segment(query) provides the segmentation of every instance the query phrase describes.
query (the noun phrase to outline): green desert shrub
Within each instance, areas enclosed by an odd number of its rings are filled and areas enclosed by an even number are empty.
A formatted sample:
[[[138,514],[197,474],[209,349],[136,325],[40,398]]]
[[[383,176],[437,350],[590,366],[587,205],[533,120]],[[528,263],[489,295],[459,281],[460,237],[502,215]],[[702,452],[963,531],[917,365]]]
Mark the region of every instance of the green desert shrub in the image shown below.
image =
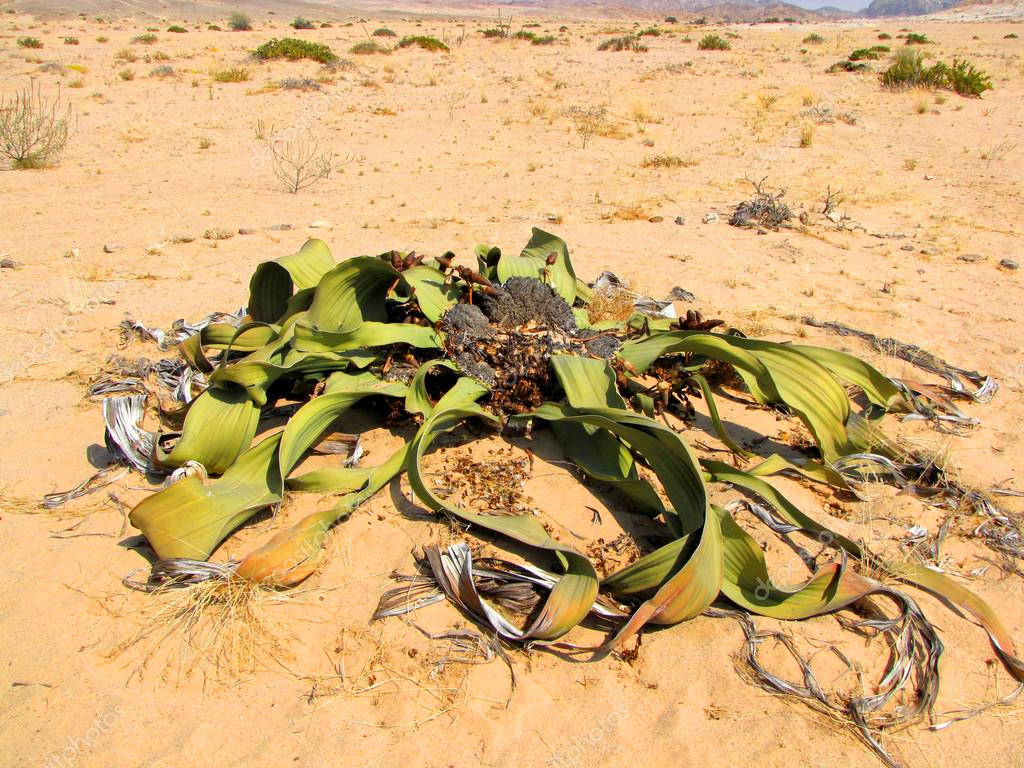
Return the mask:
[[[136,44],[150,45],[156,43],[158,39],[156,35],[151,33],[144,34],[133,37],[130,41],[131,43]]]
[[[852,72],[865,71],[870,69],[868,65],[864,63],[846,60],[837,62],[826,69],[826,73],[847,72]]]
[[[817,33],[811,33],[801,40],[803,44],[821,44],[825,42],[825,38],[821,35]]]
[[[17,46],[22,48],[37,49],[44,47],[42,43],[38,38],[30,37],[21,37],[17,39]]]
[[[382,27],[375,29],[372,33],[372,37],[397,37],[397,33],[390,29]]]
[[[926,66],[919,52],[904,49],[897,52],[890,67],[880,74],[881,81],[884,87],[892,89],[904,89],[914,87],[941,88],[953,91],[961,95],[971,97],[980,97],[984,91],[992,89],[993,85],[989,76],[965,60],[954,59],[951,66],[940,61],[930,66]]]
[[[62,103],[59,92],[53,99],[43,96],[41,87],[29,87],[9,98],[0,97],[0,158],[15,169],[31,169],[47,167],[54,164],[66,145],[71,121],[71,105]]]
[[[707,34],[698,43],[698,49],[703,50],[728,50],[732,47],[728,41],[717,35],[713,34]]]
[[[187,33],[187,29],[179,25],[173,25],[167,28],[167,32],[172,33],[178,34],[182,34]]]
[[[598,45],[598,51],[622,51],[643,52],[649,49],[640,42],[638,37],[634,35],[624,35],[607,39]]]
[[[78,45],[81,43],[77,37],[64,37],[63,41],[65,45]]]
[[[256,48],[253,54],[257,58],[263,60],[282,59],[294,60],[309,59],[324,64],[334,61],[338,58],[327,45],[319,43],[292,38],[272,39]]]
[[[397,48],[405,48],[415,46],[431,52],[448,52],[450,49],[445,43],[432,36],[413,35],[402,38],[398,44]]]
[[[922,44],[932,44],[932,41],[925,34],[915,33],[907,33],[905,37],[905,45]]]
[[[216,82],[225,83],[231,83],[244,82],[250,80],[250,71],[242,67],[233,67],[219,70],[214,70],[211,74],[212,79]]]
[[[233,31],[248,31],[252,30],[252,25],[250,17],[246,14],[240,11],[236,11],[230,15],[228,24],[230,29]]]
[[[553,35],[544,35],[540,36],[535,36],[531,41],[531,45],[551,45],[557,42],[557,37]]]
[[[873,60],[878,60],[880,57],[880,53],[872,49],[862,49],[855,49],[848,57],[850,61]]]
[[[365,40],[357,43],[349,49],[349,52],[356,55],[386,54],[391,52],[386,46],[383,46],[375,41],[369,40]]]
[[[888,40],[892,39],[892,36],[887,33],[883,32],[879,34],[877,39],[882,40]]]
[[[316,25],[313,21],[306,19],[300,16],[295,18],[290,24],[291,27],[297,30],[304,30],[315,29]]]

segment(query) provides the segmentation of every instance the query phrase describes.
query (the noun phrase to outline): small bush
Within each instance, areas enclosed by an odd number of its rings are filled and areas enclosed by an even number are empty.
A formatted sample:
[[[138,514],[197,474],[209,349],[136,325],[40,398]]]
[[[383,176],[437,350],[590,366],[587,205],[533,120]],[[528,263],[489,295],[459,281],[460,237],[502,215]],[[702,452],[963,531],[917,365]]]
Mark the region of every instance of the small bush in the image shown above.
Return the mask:
[[[703,50],[728,50],[732,47],[728,41],[714,34],[708,34],[701,39],[698,43],[698,49]]]
[[[316,25],[313,21],[300,17],[296,17],[290,24],[291,27],[297,30],[304,30],[315,29]]]
[[[892,89],[903,89],[913,87],[931,87],[952,90],[961,95],[971,97],[980,97],[985,91],[993,88],[990,77],[965,60],[954,59],[951,67],[940,61],[929,67],[925,66],[922,56],[917,52],[904,49],[898,51],[890,67],[881,74],[881,81],[884,87]]]
[[[135,79],[135,75],[133,71],[128,69],[124,69],[119,72],[118,75],[123,81],[131,81]]]
[[[95,39],[97,43],[105,43],[109,42],[109,38],[101,35],[101,36],[96,37]]]
[[[390,53],[390,49],[381,45],[375,41],[367,40],[355,44],[348,52],[357,55],[363,55],[386,54]]]
[[[639,37],[650,36],[654,37],[658,37],[662,34],[660,30],[655,27],[649,27],[638,32],[637,35]]]
[[[41,88],[34,90],[30,87],[9,99],[0,96],[0,157],[6,160],[14,169],[30,169],[46,167],[53,164],[66,145],[71,120],[71,105],[62,105],[59,94],[53,101],[42,95]]]
[[[922,44],[930,44],[934,43],[925,34],[915,33],[907,33],[905,40],[905,45]]]
[[[780,23],[780,17],[768,17],[763,20],[762,24],[763,23],[769,24],[774,23]]]
[[[372,32],[372,37],[397,37],[397,33],[390,29],[384,27],[376,29]]]
[[[138,60],[138,56],[130,49],[124,48],[119,50],[115,56],[116,59],[132,63]]]
[[[880,59],[880,53],[872,49],[856,49],[849,56],[849,61],[874,60]]]
[[[211,76],[215,82],[226,83],[231,83],[244,82],[250,80],[250,73],[247,69],[240,67],[234,67],[225,69],[212,71]]]
[[[883,32],[878,35],[877,39],[882,40],[889,40],[893,38],[890,34]]]
[[[984,91],[992,89],[993,87],[990,77],[982,71],[978,70],[971,64],[964,60],[954,59],[952,65],[946,71],[946,83],[949,88],[962,96],[975,97],[980,97]]]
[[[174,67],[164,64],[166,65],[161,65],[154,68],[150,71],[150,77],[165,78],[174,76],[175,72]]]
[[[481,31],[485,38],[502,38],[506,37],[505,29],[493,28],[488,28]]]
[[[551,45],[557,42],[557,37],[553,35],[545,35],[541,36],[535,36],[531,41],[531,45]]]
[[[291,60],[309,59],[323,64],[327,64],[334,61],[338,58],[327,45],[293,38],[278,39],[274,38],[260,46],[252,54],[261,60],[267,60],[283,58]]]
[[[641,164],[642,168],[674,168],[691,166],[695,164],[693,161],[687,160],[678,156],[664,154],[645,157]]]
[[[639,38],[633,35],[625,35],[610,38],[602,42],[598,47],[597,51],[611,51],[616,52],[621,51],[644,52],[649,49],[639,41]]]
[[[854,62],[847,60],[846,60],[835,63],[826,69],[826,73],[847,72],[854,72],[871,70],[867,64],[860,62]]]
[[[158,39],[156,35],[151,33],[141,34],[130,39],[130,43],[135,44],[151,45],[156,43]]]
[[[1003,39],[1018,39],[1018,35],[1012,32],[1005,35],[1004,35]]]
[[[187,33],[187,29],[179,25],[173,25],[167,28],[167,32],[171,33],[182,34]]]
[[[161,52],[162,51],[158,51],[153,54],[152,59],[155,61],[170,61],[171,57],[165,53]]]
[[[665,18],[665,22],[668,23],[674,24],[678,23],[678,19],[673,16],[669,16]]]
[[[523,29],[516,32],[511,36],[516,39],[531,41],[536,37],[535,33]]]
[[[292,77],[281,80],[278,84],[282,90],[301,90],[305,91],[312,90],[320,90],[321,86],[315,79],[308,77]]]
[[[64,37],[63,41],[65,45],[78,45],[81,43],[77,37]]]
[[[222,31],[222,29],[219,25],[213,24],[211,24],[207,26],[207,30],[210,31],[218,31],[216,32]]]
[[[821,44],[825,42],[825,38],[821,35],[817,33],[811,33],[801,40],[803,44]]]
[[[252,26],[250,18],[247,14],[236,10],[229,18],[229,26],[232,31],[248,31],[252,30]]]
[[[39,39],[32,37],[22,37],[17,39],[17,46],[22,48],[37,49],[44,47],[42,43]]]
[[[432,52],[447,52],[451,49],[443,42],[434,37],[415,35],[404,37],[398,44],[398,48],[404,48],[413,46],[417,46],[425,50]]]
[[[883,53],[887,53],[891,50],[889,46],[883,45],[875,45],[870,48],[870,50],[877,52]]]

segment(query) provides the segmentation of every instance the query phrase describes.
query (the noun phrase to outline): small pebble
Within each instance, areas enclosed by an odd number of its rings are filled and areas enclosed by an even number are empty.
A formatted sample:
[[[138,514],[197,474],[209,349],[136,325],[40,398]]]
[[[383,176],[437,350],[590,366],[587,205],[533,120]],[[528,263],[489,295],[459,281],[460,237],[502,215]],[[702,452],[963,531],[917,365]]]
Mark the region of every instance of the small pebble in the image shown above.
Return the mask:
[[[717,212],[710,212],[705,214],[702,221],[706,224],[710,224],[717,223],[719,216]]]
[[[111,254],[124,249],[124,245],[117,243],[108,243],[103,246],[104,253]]]
[[[685,225],[686,221],[686,217],[682,215],[680,215],[675,218],[675,224],[680,226]]]
[[[193,242],[195,238],[193,236],[186,234],[175,234],[170,237],[170,242],[173,244],[177,244],[188,243]]]
[[[657,215],[651,217],[647,220],[651,223],[659,223],[663,221],[663,216]]]
[[[970,254],[962,254],[957,256],[957,259],[969,263],[975,263],[983,261],[987,258],[980,254],[972,253]]]
[[[315,229],[330,229],[331,227],[330,222],[323,220],[318,220],[309,224],[309,227]]]
[[[290,231],[292,228],[292,224],[274,224],[267,228],[271,231]]]
[[[1019,263],[1013,259],[1005,258],[1000,261],[999,265],[1004,268],[1010,270],[1015,270],[1019,269]]]
[[[238,235],[251,235],[255,234],[257,230],[252,228],[238,228]]]
[[[901,246],[901,250],[909,252],[915,251],[915,247],[912,245],[908,244],[906,245]]]
[[[21,267],[22,263],[9,258],[0,259],[0,268],[5,269],[16,269]]]

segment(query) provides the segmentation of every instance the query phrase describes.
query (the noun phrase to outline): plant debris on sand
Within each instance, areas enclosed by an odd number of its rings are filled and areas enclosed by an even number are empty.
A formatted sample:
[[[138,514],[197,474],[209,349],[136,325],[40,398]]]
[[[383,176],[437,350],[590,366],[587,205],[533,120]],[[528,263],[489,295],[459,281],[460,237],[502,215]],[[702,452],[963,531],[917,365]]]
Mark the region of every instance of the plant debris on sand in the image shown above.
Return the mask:
[[[751,181],[755,189],[755,194],[750,200],[744,201],[737,206],[729,220],[730,225],[740,227],[759,227],[777,230],[792,220],[793,215],[790,209],[782,200],[786,192],[783,188],[774,193],[766,191],[764,187],[767,176],[757,182]]]
[[[470,527],[472,535],[512,544],[530,563],[475,556],[466,541],[425,547],[418,572],[384,597],[376,616],[394,616],[446,598],[501,642],[594,656],[622,649],[648,625],[677,624],[725,604],[742,619],[749,644],[757,641],[748,616],[787,620],[857,613],[847,628],[884,639],[888,660],[871,696],[827,697],[807,673],[799,684],[769,674],[751,652],[749,664],[760,684],[842,716],[887,764],[895,765],[879,734],[929,714],[938,688],[941,641],[915,601],[894,583],[932,592],[966,613],[986,631],[995,654],[1015,680],[1024,680],[1024,663],[995,610],[949,576],[914,561],[890,561],[823,524],[787,498],[770,480],[781,473],[853,494],[870,482],[895,484],[934,504],[956,502],[993,517],[999,510],[981,496],[963,491],[938,466],[916,467],[907,449],[884,434],[884,416],[895,411],[940,425],[976,423],[952,402],[972,394],[889,377],[853,355],[821,347],[749,338],[694,309],[678,317],[673,302],[637,298],[627,318],[592,318],[586,307],[600,293],[625,289],[608,273],[590,286],[577,278],[564,240],[538,229],[519,253],[479,245],[473,267],[458,263],[453,253],[434,257],[394,251],[336,262],[323,241],[310,239],[299,251],[258,265],[251,279],[246,311],[161,334],[135,322],[129,332],[178,345],[184,364],[146,366],[134,384],[126,366],[93,394],[103,397],[108,447],[121,461],[166,482],[132,509],[130,519],[152,547],[156,560],[145,590],[237,580],[266,589],[294,588],[323,567],[328,532],[402,473],[418,501],[439,516]],[[584,476],[622,499],[647,522],[651,532],[589,547],[584,535],[547,525],[516,495],[517,470],[509,468],[510,489],[492,495],[483,482],[476,504],[424,469],[425,459],[442,435],[480,436],[482,427],[527,436],[547,426],[567,460]],[[754,455],[771,441],[736,442],[718,411],[723,386],[744,388],[746,397],[794,422],[808,444],[803,456]],[[349,436],[342,463],[300,471],[306,457],[359,406],[414,427],[413,437],[366,467],[355,436]],[[312,512],[236,562],[208,563],[223,542],[254,515],[301,491],[330,497],[334,505]],[[773,548],[762,547],[748,528],[789,539],[796,535],[818,542],[819,555],[803,557],[809,578],[796,586],[773,581]],[[734,215],[736,225],[780,227],[792,217],[780,193],[765,192],[763,179]],[[681,424],[693,416],[695,399],[703,400],[707,426],[733,456],[731,462],[696,455]],[[152,432],[142,424],[147,399],[159,405],[164,429]],[[604,642],[586,642],[581,623],[609,630]],[[930,356],[931,371],[958,371]],[[672,298],[694,299],[674,288]],[[724,492],[740,497],[720,504]]]

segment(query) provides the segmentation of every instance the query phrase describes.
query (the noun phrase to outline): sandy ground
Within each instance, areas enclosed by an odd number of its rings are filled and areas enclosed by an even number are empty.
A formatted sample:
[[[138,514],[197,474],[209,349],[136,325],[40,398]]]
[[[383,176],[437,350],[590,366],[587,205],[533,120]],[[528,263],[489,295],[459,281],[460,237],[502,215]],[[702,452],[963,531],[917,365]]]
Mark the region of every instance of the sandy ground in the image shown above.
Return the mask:
[[[288,600],[265,600],[266,638],[251,662],[236,648],[240,669],[183,654],[181,640],[155,631],[168,602],[124,590],[119,579],[145,563],[130,549],[122,511],[101,492],[49,515],[31,507],[46,492],[68,489],[93,473],[87,448],[103,441],[99,407],[84,398],[85,385],[115,348],[124,315],[158,326],[240,306],[255,264],[294,251],[313,233],[326,239],[337,258],[398,248],[469,255],[480,241],[518,248],[538,225],[564,236],[582,277],[611,269],[658,295],[677,284],[696,294],[698,308],[759,336],[803,340],[855,351],[895,374],[903,369],[860,344],[800,325],[808,313],[920,344],[959,365],[998,376],[1003,388],[992,404],[968,408],[983,424],[962,437],[893,422],[892,429],[935,453],[971,485],[1023,487],[1021,272],[998,266],[1001,259],[1023,260],[1024,40],[1003,38],[1020,24],[911,22],[724,28],[739,35],[728,52],[697,51],[700,28],[648,39],[648,53],[597,53],[597,43],[630,23],[565,20],[564,43],[552,46],[482,39],[483,22],[388,20],[397,33],[443,34],[454,46],[446,56],[415,50],[352,59],[355,67],[329,76],[311,62],[252,64],[246,51],[287,30],[282,15],[259,18],[253,32],[159,31],[154,45],[131,43],[145,23],[79,20],[44,23],[17,14],[0,16],[0,90],[9,95],[30,82],[74,105],[74,131],[57,168],[0,172],[0,255],[22,265],[0,271],[0,484],[4,502],[0,556],[10,581],[0,597],[0,763],[87,766],[553,765],[864,766],[878,761],[837,725],[748,685],[734,669],[742,635],[731,621],[704,619],[646,635],[638,659],[572,663],[544,653],[511,654],[519,685],[512,695],[506,665],[439,665],[446,647],[398,620],[367,624],[391,569],[410,570],[412,546],[452,536],[438,524],[412,519],[398,487],[380,495],[331,535],[326,568]],[[992,74],[995,88],[978,101],[946,93],[884,92],[873,74],[823,74],[829,64],[903,26],[930,35],[934,57],[965,56]],[[918,725],[887,741],[907,766],[1024,765],[1021,712],[1003,711],[932,733]],[[946,644],[940,713],[979,702],[1011,688],[979,629],[921,595]],[[915,520],[934,527],[939,514],[906,497],[853,504],[785,485],[813,513],[888,550]],[[560,523],[612,540],[625,518],[608,514],[593,528],[586,507],[610,500],[575,481],[542,438],[526,494]],[[335,153],[333,174],[296,195],[280,188],[256,135],[257,122]],[[765,175],[810,225],[761,235],[726,225],[730,209]],[[1024,640],[1023,580],[992,565],[969,583],[998,609],[1018,639]],[[807,647],[824,638],[869,664],[881,650],[839,632],[833,617],[787,626]],[[965,578],[994,558],[966,529],[950,535],[946,569]],[[610,125],[584,147],[565,109],[605,107]],[[300,33],[343,53],[366,36],[359,23]],[[226,543],[217,559],[243,552],[280,522],[262,520]],[[464,622],[454,609],[438,604],[416,619],[434,633]],[[755,415],[743,421],[783,443],[792,423]],[[818,215],[828,189],[840,195],[845,229]],[[320,77],[320,91],[279,90],[282,77]],[[240,65],[250,73],[246,82],[214,83],[211,72]],[[149,492],[134,476],[113,487],[129,503]],[[841,689],[857,682],[823,661],[822,679]],[[284,505],[287,518],[329,502],[302,498]],[[849,122],[818,123],[810,108],[847,114]],[[381,453],[401,435],[374,434],[369,447]],[[27,34],[44,41],[37,51],[15,46]],[[644,167],[656,156],[678,158],[673,167]],[[826,38],[822,45],[800,43],[813,30]],[[253,231],[218,240],[203,233]],[[153,354],[138,343],[123,354]],[[791,673],[768,648],[764,658]],[[549,20],[536,32],[560,34]]]

